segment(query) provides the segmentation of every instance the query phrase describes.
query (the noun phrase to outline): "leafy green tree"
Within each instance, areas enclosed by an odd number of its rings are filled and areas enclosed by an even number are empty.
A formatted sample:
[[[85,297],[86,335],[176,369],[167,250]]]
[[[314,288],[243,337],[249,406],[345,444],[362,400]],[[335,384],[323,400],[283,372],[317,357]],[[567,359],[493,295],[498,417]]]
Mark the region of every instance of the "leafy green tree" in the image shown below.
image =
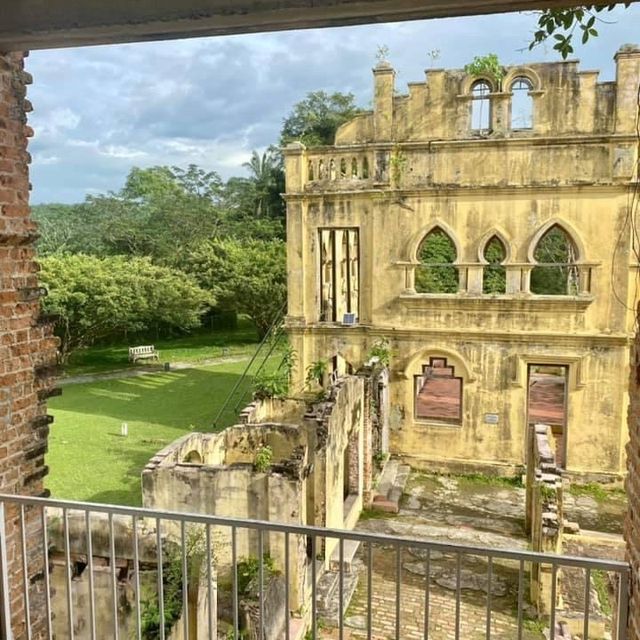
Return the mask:
[[[450,237],[441,229],[435,229],[427,235],[418,252],[418,257],[422,265],[416,268],[415,277],[415,288],[417,292],[426,293],[456,293],[458,289],[458,271],[453,264],[456,258],[456,249]]]
[[[530,287],[531,293],[546,295],[576,295],[578,291],[578,273],[575,263],[577,256],[577,251],[572,240],[562,228],[556,225],[547,231],[540,240],[534,251],[534,259],[540,264],[532,269]]]
[[[308,146],[333,145],[338,127],[363,111],[356,106],[354,94],[335,92],[330,94],[323,91],[315,91],[309,93],[306,98],[294,105],[292,112],[284,120],[280,141],[282,146],[294,141],[299,141]]]
[[[506,290],[506,270],[502,263],[506,258],[506,250],[503,243],[498,237],[494,236],[487,242],[484,252],[484,258],[488,264],[484,267],[483,278],[483,292],[486,294],[503,294]]]
[[[49,292],[44,303],[45,311],[57,314],[56,333],[61,340],[60,352],[62,362],[66,362],[74,349],[91,345],[97,340],[119,333],[141,331],[156,328],[183,330],[199,326],[201,314],[215,301],[210,293],[200,288],[189,275],[154,264],[147,258],[128,258],[120,256],[99,257],[80,254],[70,255],[61,254],[44,257],[41,261],[41,280]]]
[[[258,218],[267,217],[282,217],[284,213],[283,203],[280,193],[284,191],[284,180],[282,164],[275,150],[270,148],[261,155],[254,149],[250,161],[242,165],[250,171],[249,182],[252,188],[254,213]]]
[[[189,267],[189,271],[195,274],[202,287],[211,290],[221,308],[248,315],[255,324],[260,335],[264,336],[283,308],[286,298],[286,247],[283,241],[241,240],[229,239],[205,242],[192,254]]]

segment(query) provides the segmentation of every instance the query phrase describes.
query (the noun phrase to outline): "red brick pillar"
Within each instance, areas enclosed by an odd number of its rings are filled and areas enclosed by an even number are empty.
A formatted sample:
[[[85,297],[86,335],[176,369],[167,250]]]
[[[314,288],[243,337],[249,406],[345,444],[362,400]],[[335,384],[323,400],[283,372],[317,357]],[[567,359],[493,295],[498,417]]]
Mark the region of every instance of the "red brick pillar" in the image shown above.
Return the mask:
[[[628,474],[626,482],[626,490],[629,504],[625,526],[625,537],[627,544],[627,557],[632,566],[630,615],[629,624],[629,640],[640,640],[640,332],[636,336],[631,358],[630,393],[630,402],[628,416],[628,420],[630,440],[627,446]],[[637,312],[640,320],[640,305]]]
[[[30,219],[27,139],[32,133],[26,122],[26,113],[32,109],[26,98],[26,87],[32,80],[24,70],[24,53],[0,53],[0,492],[39,495],[43,495],[43,479],[47,472],[43,459],[47,449],[48,423],[45,400],[52,393],[56,343],[49,323],[39,317],[41,291],[38,286],[37,265],[34,259],[36,233],[34,224]],[[39,511],[27,508],[25,512],[31,619],[34,638],[42,635],[44,621],[42,542]],[[21,540],[17,508],[6,508],[6,537],[14,638],[25,638],[25,621],[23,595]]]

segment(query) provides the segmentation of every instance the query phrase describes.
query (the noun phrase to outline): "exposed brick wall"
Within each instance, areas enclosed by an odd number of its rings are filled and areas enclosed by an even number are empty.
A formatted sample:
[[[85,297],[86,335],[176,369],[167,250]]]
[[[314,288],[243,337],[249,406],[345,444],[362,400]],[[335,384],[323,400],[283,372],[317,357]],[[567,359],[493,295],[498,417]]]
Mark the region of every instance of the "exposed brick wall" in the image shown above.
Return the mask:
[[[36,228],[30,217],[27,139],[33,134],[26,121],[26,113],[32,109],[26,97],[26,87],[32,80],[24,70],[24,53],[0,53],[0,492],[39,495],[43,495],[43,479],[48,471],[44,463],[49,429],[45,403],[52,387],[55,370],[56,342],[49,323],[40,316],[40,295],[35,258]],[[28,508],[25,513],[28,567],[31,598],[31,619],[35,638],[42,634],[44,621],[42,584],[43,570],[40,521],[40,513]],[[22,558],[20,542],[19,510],[7,508],[6,541],[10,572],[13,632],[16,639],[25,637],[24,606],[22,591]]]
[[[625,538],[627,542],[627,555],[632,567],[630,616],[629,625],[629,640],[640,640],[640,331],[636,336],[631,358],[630,393],[630,401],[628,419],[630,440],[627,446],[628,474],[626,482],[626,488],[629,504],[625,526]],[[640,320],[640,305],[637,313]]]

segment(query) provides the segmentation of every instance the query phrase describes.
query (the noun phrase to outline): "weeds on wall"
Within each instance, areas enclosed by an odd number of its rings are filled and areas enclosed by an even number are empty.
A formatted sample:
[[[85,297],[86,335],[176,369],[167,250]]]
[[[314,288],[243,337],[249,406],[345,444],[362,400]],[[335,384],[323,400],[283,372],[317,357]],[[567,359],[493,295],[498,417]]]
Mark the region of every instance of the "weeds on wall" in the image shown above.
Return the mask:
[[[483,56],[475,56],[472,62],[464,66],[464,71],[471,76],[475,77],[479,77],[487,75],[494,78],[500,83],[505,74],[505,69],[501,64],[496,53],[490,53]]]
[[[237,564],[237,574],[238,596],[245,596],[250,595],[252,583],[257,579],[260,569],[260,561],[258,557],[251,556],[241,559]],[[275,562],[269,554],[264,554],[262,562],[265,579],[276,574]]]
[[[283,398],[289,395],[291,375],[297,361],[297,352],[289,345],[287,345],[280,364],[275,372],[271,373],[266,373],[262,371],[254,378],[252,395],[254,400],[260,400],[270,398]]]
[[[324,377],[327,371],[328,363],[326,360],[321,359],[311,363],[306,371],[305,384],[307,389],[311,390],[315,387],[323,387]]]
[[[407,162],[407,157],[401,149],[397,145],[393,150],[390,156],[390,168],[392,187],[394,188],[398,188],[403,177]]]
[[[256,455],[254,461],[254,467],[256,471],[263,473],[267,472],[271,467],[273,455],[273,451],[271,447],[267,445],[261,447],[257,450]]]
[[[380,365],[384,366],[389,366],[391,357],[390,342],[386,337],[383,337],[373,343],[367,355],[367,360],[370,360],[375,357]]]

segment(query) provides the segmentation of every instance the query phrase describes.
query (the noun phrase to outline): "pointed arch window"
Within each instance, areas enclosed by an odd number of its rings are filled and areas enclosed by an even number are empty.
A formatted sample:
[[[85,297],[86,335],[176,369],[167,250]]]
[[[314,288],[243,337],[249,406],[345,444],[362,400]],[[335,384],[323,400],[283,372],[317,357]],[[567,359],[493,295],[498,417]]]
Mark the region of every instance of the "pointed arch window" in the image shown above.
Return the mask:
[[[437,226],[427,234],[419,248],[417,257],[420,263],[415,272],[415,290],[419,293],[456,293],[458,289],[459,275],[455,263],[457,256],[455,244],[446,232]]]
[[[351,177],[353,178],[357,178],[358,176],[358,163],[356,158],[352,158],[351,165]]]
[[[325,177],[325,168],[324,161],[320,160],[318,164],[318,179],[322,181]]]
[[[484,80],[478,80],[471,87],[472,98],[471,105],[471,129],[475,131],[488,131],[490,127],[491,114],[490,99],[491,88],[488,82]]]
[[[531,272],[531,280],[530,289],[532,293],[540,295],[577,295],[579,291],[579,271],[577,266],[578,254],[576,244],[568,233],[560,225],[555,224],[541,237],[534,250],[534,258],[536,265]]]
[[[507,256],[506,248],[502,240],[497,235],[493,235],[484,246],[483,257],[486,262],[483,272],[483,293],[488,294],[504,294],[506,291],[506,268],[503,264]]]
[[[336,167],[334,159],[330,159],[329,170],[329,179],[333,181],[334,180],[336,179]]]
[[[512,92],[511,105],[511,128],[515,130],[524,130],[533,128],[533,101],[530,93],[533,89],[533,83],[526,77],[523,76],[515,78],[510,87]]]

